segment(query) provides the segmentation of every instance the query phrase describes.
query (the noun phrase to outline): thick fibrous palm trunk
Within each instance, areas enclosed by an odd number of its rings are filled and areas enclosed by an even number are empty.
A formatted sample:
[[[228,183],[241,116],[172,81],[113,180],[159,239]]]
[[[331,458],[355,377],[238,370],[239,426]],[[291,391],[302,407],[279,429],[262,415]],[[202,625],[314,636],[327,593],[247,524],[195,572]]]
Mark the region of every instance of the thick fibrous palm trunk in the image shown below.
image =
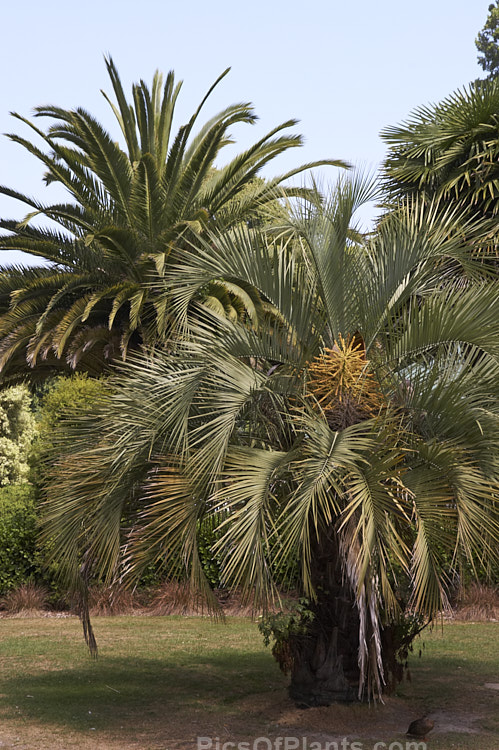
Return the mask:
[[[292,637],[293,666],[289,691],[290,697],[300,706],[314,706],[329,705],[334,702],[352,701],[357,699],[360,673],[358,662],[359,640],[359,615],[351,589],[344,577],[339,560],[338,543],[333,530],[329,530],[317,545],[312,574],[317,599],[310,607],[314,615],[305,632]]]

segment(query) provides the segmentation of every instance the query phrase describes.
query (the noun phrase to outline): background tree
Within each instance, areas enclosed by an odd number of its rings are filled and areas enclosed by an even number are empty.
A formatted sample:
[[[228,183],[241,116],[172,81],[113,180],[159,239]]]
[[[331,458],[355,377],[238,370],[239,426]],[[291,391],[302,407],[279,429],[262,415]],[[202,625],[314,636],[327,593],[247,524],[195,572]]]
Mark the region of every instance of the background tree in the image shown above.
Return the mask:
[[[475,44],[479,53],[478,61],[483,70],[489,74],[489,77],[496,77],[499,72],[499,2],[489,4],[488,11],[488,16],[485,25],[475,40]]]
[[[39,364],[63,368],[79,366],[95,373],[114,357],[126,355],[127,350],[163,337],[170,326],[168,291],[164,286],[159,300],[151,290],[151,280],[162,278],[175,248],[187,238],[194,239],[211,227],[227,228],[258,214],[266,203],[275,201],[277,185],[315,164],[301,166],[267,181],[255,181],[262,168],[284,151],[301,145],[302,137],[283,133],[297,123],[293,119],[279,125],[220,169],[213,168],[223,149],[232,142],[229,129],[241,123],[252,124],[257,120],[250,103],[234,104],[216,115],[195,132],[199,114],[209,95],[228,71],[218,78],[188,122],[174,134],[173,119],[181,84],[175,84],[173,71],[168,74],[164,87],[161,74],[156,73],[150,90],[143,81],[133,86],[132,104],[128,102],[112,59],[106,61],[116,103],[106,96],[120,127],[123,147],[85,109],[67,110],[52,105],[35,108],[36,118],[48,118],[51,123],[46,132],[27,119],[16,114],[48,148],[48,152],[16,133],[9,136],[45,165],[45,184],[59,184],[70,194],[68,203],[44,204],[3,186],[0,192],[25,203],[33,210],[21,221],[2,218],[0,227],[7,231],[0,239],[0,248],[26,251],[50,262],[44,267],[3,269],[0,278],[0,368],[4,374],[22,372]],[[244,312],[255,318],[258,301],[247,288],[224,287],[222,278],[201,290],[201,299],[222,297],[221,306],[232,315]],[[58,230],[33,224],[33,220],[46,218],[59,225]],[[301,189],[283,188],[283,195],[302,194]],[[316,164],[341,164],[326,160]]]
[[[26,386],[20,385],[0,390],[0,486],[21,483],[27,481],[29,469],[29,456],[32,442],[36,434],[35,421],[31,408],[31,396]]]
[[[381,131],[381,137],[388,146],[388,153],[383,165],[386,178],[386,186],[391,196],[400,197],[419,194],[430,200],[435,197],[441,197],[446,204],[451,203],[481,214],[495,216],[499,210],[499,193],[495,184],[497,180],[496,156],[499,140],[499,81],[491,80],[455,92],[438,104],[418,107],[403,124],[387,127]]]
[[[384,685],[400,677],[397,658],[420,627],[446,605],[447,553],[492,556],[497,542],[497,388],[499,345],[496,288],[484,283],[463,290],[449,277],[442,282],[440,261],[467,259],[460,235],[422,204],[393,215],[368,242],[352,241],[352,215],[370,191],[357,179],[340,182],[326,206],[317,196],[289,228],[294,244],[288,238],[268,244],[268,236],[240,227],[182,251],[184,313],[210,273],[251,283],[280,312],[257,330],[220,321],[215,335],[211,318],[191,329],[191,338],[125,364],[106,409],[80,422],[61,442],[62,455],[47,491],[46,533],[56,539],[55,552],[71,584],[79,587],[81,559],[100,576],[138,575],[145,564],[161,562],[169,575],[187,578],[215,608],[216,604],[200,560],[198,532],[203,518],[216,519],[218,532],[215,546],[223,585],[250,593],[262,607],[277,598],[275,571],[299,566],[300,587],[310,604],[280,646],[281,663],[291,670],[291,696],[301,705],[318,705],[382,692]],[[123,529],[123,515],[136,520]]]

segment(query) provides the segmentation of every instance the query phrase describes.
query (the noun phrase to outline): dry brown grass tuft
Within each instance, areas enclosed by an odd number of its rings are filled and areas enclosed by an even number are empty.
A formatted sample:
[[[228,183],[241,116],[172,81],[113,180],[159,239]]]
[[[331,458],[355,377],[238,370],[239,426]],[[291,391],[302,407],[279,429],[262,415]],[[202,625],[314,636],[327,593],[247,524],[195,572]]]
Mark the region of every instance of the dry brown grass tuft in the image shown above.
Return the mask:
[[[244,595],[239,591],[217,590],[215,593],[225,615],[231,616],[254,617],[263,613],[262,608],[255,605],[255,597],[251,593]],[[281,607],[270,607],[270,611],[276,611]]]
[[[188,615],[209,614],[208,608],[202,596],[196,594],[189,590],[188,584],[171,582],[165,582],[156,592],[146,610],[148,614],[156,616],[171,615]],[[262,609],[255,606],[254,598],[251,594],[244,597],[240,591],[214,590],[214,594],[224,615],[229,616],[254,617],[262,613]]]
[[[201,614],[207,610],[206,604],[201,596],[192,592],[187,584],[175,582],[165,582],[159,587],[147,609],[148,613],[155,616],[174,615],[190,615]]]
[[[473,621],[477,622],[499,620],[499,587],[485,584],[473,583],[461,592],[458,596],[454,613],[454,619],[464,621]]]
[[[120,585],[114,585],[110,586],[91,586],[89,592],[89,608],[91,616],[106,616],[132,614],[136,611],[141,609],[141,605],[133,591]]]
[[[30,581],[10,591],[0,599],[0,605],[7,615],[11,614],[20,615],[25,614],[30,615],[47,610],[48,590],[43,586]]]

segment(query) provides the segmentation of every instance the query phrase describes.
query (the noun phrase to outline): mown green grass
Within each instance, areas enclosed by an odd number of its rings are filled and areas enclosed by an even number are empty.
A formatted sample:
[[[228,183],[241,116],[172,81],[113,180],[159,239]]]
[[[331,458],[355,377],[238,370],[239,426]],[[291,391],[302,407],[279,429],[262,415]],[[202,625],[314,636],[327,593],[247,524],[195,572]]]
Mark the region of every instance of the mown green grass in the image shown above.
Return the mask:
[[[82,638],[80,624],[76,619],[0,619],[0,742],[4,726],[11,732],[17,730],[23,748],[86,748],[91,737],[98,748],[162,748],[195,746],[195,736],[220,736],[241,741],[257,736],[282,734],[284,730],[275,726],[282,715],[293,710],[286,696],[286,680],[263,645],[255,623],[243,618],[228,618],[226,625],[195,617],[116,617],[95,619],[94,624],[100,652],[98,660],[91,660]],[[480,716],[479,734],[452,733],[430,735],[432,748],[496,750],[499,745],[499,693],[483,686],[487,682],[499,682],[498,624],[491,623],[446,625],[443,636],[438,628],[423,637],[411,659],[412,683],[404,682],[397,691],[396,705],[415,712],[440,711],[464,717],[472,710]],[[362,716],[358,709],[352,715],[351,737],[359,730],[352,718]],[[329,722],[323,709],[317,720]],[[342,718],[348,722],[348,709],[342,708]],[[339,715],[332,706],[329,716]],[[292,732],[297,732],[299,715]],[[422,657],[417,656],[421,644]]]
[[[283,678],[268,652],[263,646],[253,623],[246,620],[231,620],[226,625],[199,618],[159,618],[118,617],[114,618],[95,618],[95,629],[99,647],[99,656],[95,661],[89,657],[77,620],[0,620],[0,660],[3,664],[0,686],[7,710],[12,715],[16,707],[21,707],[25,716],[42,722],[63,724],[79,731],[92,726],[95,730],[122,727],[134,714],[156,716],[174,711],[205,707],[211,712],[223,711],[243,697],[263,689],[284,689]]]

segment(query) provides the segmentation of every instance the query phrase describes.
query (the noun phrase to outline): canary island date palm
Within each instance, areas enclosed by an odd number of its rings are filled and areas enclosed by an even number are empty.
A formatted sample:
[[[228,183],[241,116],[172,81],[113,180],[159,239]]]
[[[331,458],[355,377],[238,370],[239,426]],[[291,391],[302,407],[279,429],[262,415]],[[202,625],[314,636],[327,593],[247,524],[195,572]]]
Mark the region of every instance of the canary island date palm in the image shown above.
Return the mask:
[[[228,71],[219,77],[188,122],[174,133],[173,118],[181,85],[170,71],[163,86],[162,75],[155,73],[151,90],[143,81],[133,86],[132,104],[127,101],[116,67],[110,59],[106,61],[116,101],[107,98],[121,130],[122,145],[85,109],[66,110],[55,106],[36,107],[34,116],[51,121],[46,131],[18,114],[13,115],[34,131],[36,142],[14,134],[8,136],[44,164],[46,185],[56,183],[68,193],[68,203],[45,204],[2,186],[0,192],[32,207],[23,221],[1,219],[0,248],[26,251],[49,262],[40,268],[13,267],[1,269],[0,366],[4,372],[42,363],[76,366],[85,363],[88,369],[98,370],[104,361],[125,353],[128,348],[163,337],[169,325],[167,295],[157,302],[148,285],[152,278],[163,275],[173,249],[187,235],[198,236],[211,227],[222,229],[252,218],[277,199],[275,188],[290,177],[314,165],[308,164],[266,181],[255,179],[263,167],[285,150],[302,145],[302,137],[285,133],[296,121],[283,122],[218,170],[214,166],[225,146],[232,143],[229,130],[240,123],[253,123],[257,119],[250,104],[242,103],[227,107],[195,131],[201,110],[207,98]],[[242,312],[257,317],[258,299],[249,289],[225,288],[220,278],[200,291],[201,297],[234,317]],[[301,193],[300,189],[283,189],[283,195]],[[49,150],[44,150],[35,143],[40,140]],[[42,220],[51,219],[50,229]]]
[[[291,672],[290,694],[298,704],[308,706],[378,695],[401,674],[399,660],[417,631],[446,605],[450,571],[463,554],[475,560],[490,558],[497,547],[498,434],[497,391],[499,340],[496,288],[488,282],[457,287],[443,269],[471,261],[454,227],[457,218],[422,204],[405,206],[366,241],[353,231],[352,216],[367,190],[356,177],[341,181],[328,202],[311,201],[275,242],[243,226],[183,250],[183,287],[175,300],[180,318],[209,276],[245,279],[278,311],[256,330],[230,321],[197,318],[186,337],[174,347],[128,360],[116,377],[114,392],[98,412],[67,431],[47,494],[45,528],[61,570],[77,588],[82,570],[104,577],[135,576],[151,561],[162,564],[167,575],[184,577],[217,608],[204,574],[198,547],[199,528],[209,518],[217,528],[214,550],[219,562],[223,587],[238,587],[262,607],[277,601],[288,570],[293,572],[293,584],[307,600],[298,617],[286,616],[273,650],[282,667]]]

